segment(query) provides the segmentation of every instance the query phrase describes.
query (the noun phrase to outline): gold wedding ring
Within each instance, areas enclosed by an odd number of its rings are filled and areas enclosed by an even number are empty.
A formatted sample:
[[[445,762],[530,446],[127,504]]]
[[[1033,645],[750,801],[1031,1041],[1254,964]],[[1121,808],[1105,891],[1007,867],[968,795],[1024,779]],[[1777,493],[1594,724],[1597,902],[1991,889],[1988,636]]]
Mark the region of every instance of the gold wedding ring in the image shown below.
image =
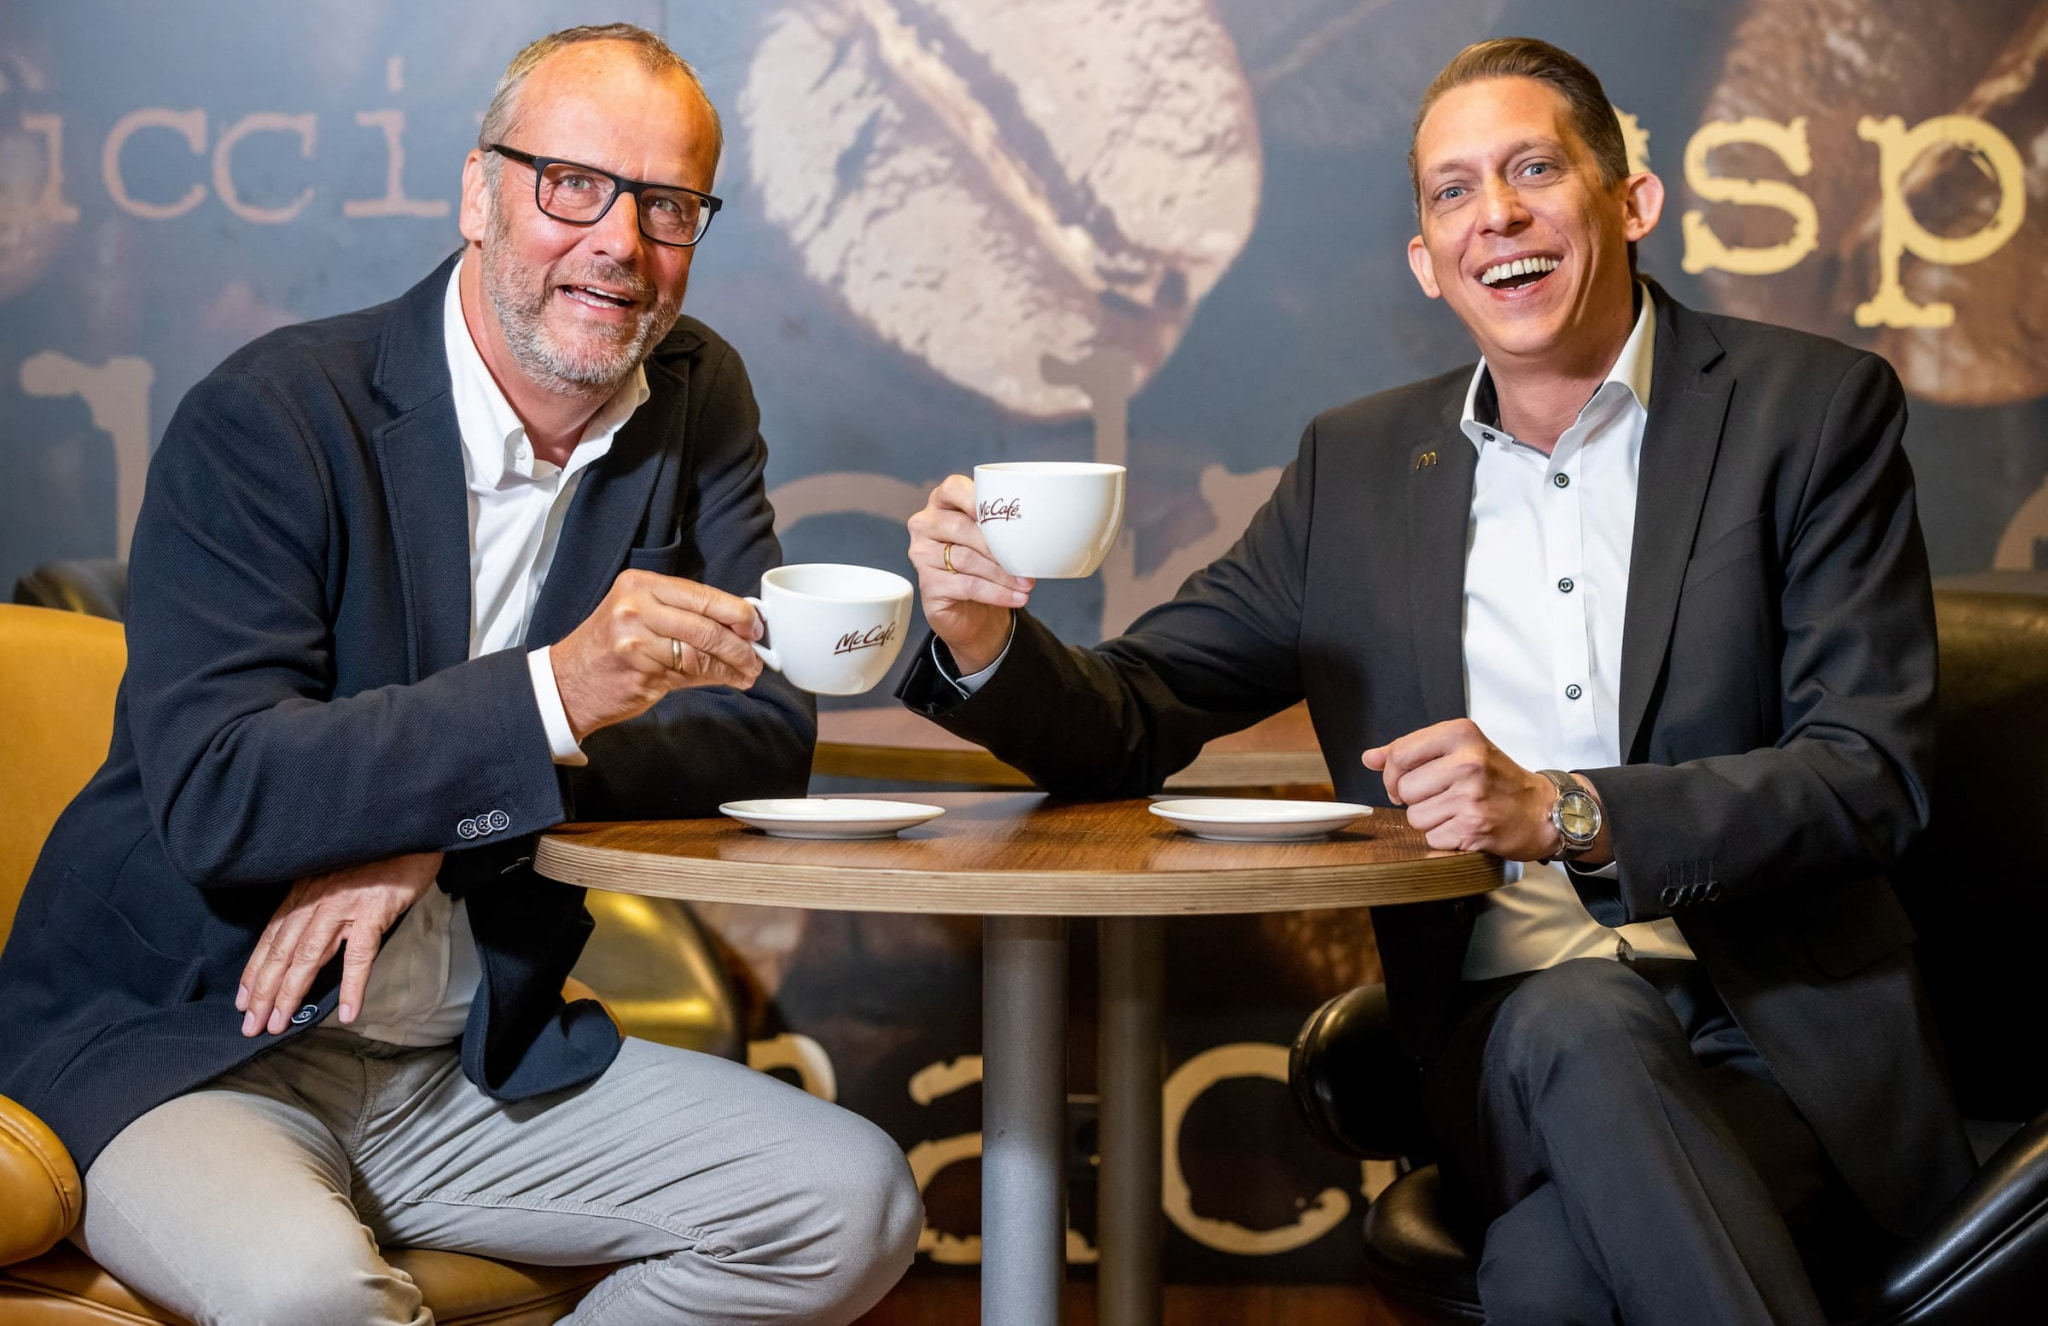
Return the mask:
[[[682,654],[681,643],[678,639],[670,639],[671,650],[670,669],[676,671],[681,671]]]
[[[954,545],[945,542],[942,546],[942,560],[945,570],[950,574],[957,574],[952,563],[951,555]]]

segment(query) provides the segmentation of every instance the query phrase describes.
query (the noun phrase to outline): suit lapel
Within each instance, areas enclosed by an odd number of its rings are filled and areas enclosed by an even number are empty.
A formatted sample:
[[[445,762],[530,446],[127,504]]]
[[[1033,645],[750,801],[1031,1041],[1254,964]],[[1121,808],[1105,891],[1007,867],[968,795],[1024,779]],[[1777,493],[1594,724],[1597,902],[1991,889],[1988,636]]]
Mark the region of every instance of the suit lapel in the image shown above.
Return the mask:
[[[609,452],[585,473],[567,516],[528,631],[529,645],[549,644],[565,636],[596,608],[626,560],[662,474],[669,467],[682,465],[687,448],[664,446],[664,440],[678,435],[687,400],[687,380],[651,357],[645,364],[650,396],[618,433]],[[674,529],[645,532],[649,543],[664,545],[677,537]]]
[[[411,620],[409,667],[415,681],[467,659],[470,646],[471,594],[466,481],[453,407],[445,394],[435,402],[401,416],[374,433],[397,547],[403,592]]]
[[[1412,448],[1407,471],[1407,543],[1409,603],[1419,682],[1429,723],[1445,721],[1466,715],[1462,642],[1464,577],[1476,456],[1472,445],[1459,428],[1465,386],[1456,385],[1434,436]]]
[[[1709,328],[1660,289],[1652,286],[1659,316],[1651,404],[1641,449],[1637,504],[1626,601],[1620,684],[1620,751],[1624,762],[1637,757],[1636,744],[1656,682],[1662,671],[1683,578],[1720,444],[1733,377],[1709,371],[1723,351]]]
[[[452,397],[442,320],[447,284],[457,259],[451,259],[395,303],[375,371],[376,384],[397,413],[372,433],[397,553],[401,590],[409,617],[408,666],[414,682],[468,658],[471,599],[467,485]]]

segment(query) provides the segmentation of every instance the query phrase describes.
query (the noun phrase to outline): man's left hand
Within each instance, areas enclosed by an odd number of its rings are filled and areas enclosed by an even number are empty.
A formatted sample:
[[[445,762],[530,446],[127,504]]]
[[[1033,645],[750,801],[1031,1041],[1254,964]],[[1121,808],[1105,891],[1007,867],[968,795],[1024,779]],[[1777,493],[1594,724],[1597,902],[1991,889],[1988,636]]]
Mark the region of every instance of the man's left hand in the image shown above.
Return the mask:
[[[1422,831],[1430,847],[1449,850],[1479,850],[1513,861],[1542,860],[1554,855],[1560,848],[1559,834],[1548,818],[1558,793],[1546,777],[1522,768],[1503,754],[1470,719],[1458,719],[1424,728],[1362,754],[1365,767],[1382,772],[1390,800],[1406,807],[1409,824]]]
[[[235,1008],[245,1013],[242,1035],[283,1032],[320,969],[345,946],[339,1010],[342,1023],[352,1022],[361,1008],[371,967],[386,930],[432,886],[442,863],[441,852],[399,856],[300,879],[271,918],[243,972]]]

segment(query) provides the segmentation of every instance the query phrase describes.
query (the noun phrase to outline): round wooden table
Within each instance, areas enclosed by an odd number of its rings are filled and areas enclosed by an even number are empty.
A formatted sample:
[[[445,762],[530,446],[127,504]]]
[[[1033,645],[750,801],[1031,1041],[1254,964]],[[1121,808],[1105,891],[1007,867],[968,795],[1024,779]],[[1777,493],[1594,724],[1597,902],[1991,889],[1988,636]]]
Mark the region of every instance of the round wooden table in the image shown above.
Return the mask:
[[[1224,843],[1195,839],[1148,812],[1146,800],[1062,804],[1037,793],[899,793],[948,813],[890,839],[839,841],[771,837],[728,819],[565,825],[540,840],[534,867],[551,878],[587,887],[692,900],[844,910],[965,914],[984,916],[982,1321],[988,1326],[1057,1323],[1064,1266],[1065,1008],[1068,918],[1100,918],[1103,995],[1099,1031],[1100,1150],[1098,1301],[1103,1322],[1147,1326],[1159,1318],[1163,917],[1394,904],[1473,895],[1501,884],[1502,864],[1488,855],[1431,850],[1397,812],[1381,811],[1324,840],[1294,843]]]
[[[813,774],[909,782],[965,784],[993,788],[1030,788],[1029,777],[979,746],[900,705],[873,708],[824,710],[818,714],[818,735],[813,764]],[[1166,779],[1168,791],[1193,792],[1235,788],[1328,785],[1331,779],[1304,704],[1297,704],[1251,727],[1210,741],[1188,767]]]

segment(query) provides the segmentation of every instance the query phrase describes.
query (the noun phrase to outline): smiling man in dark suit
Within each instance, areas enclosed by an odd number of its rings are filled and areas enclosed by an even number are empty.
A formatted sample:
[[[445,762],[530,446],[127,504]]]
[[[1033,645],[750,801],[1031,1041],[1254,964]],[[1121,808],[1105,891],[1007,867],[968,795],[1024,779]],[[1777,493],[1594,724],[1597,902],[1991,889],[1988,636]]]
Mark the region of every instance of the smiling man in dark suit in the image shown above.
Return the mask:
[[[916,1189],[898,1148],[868,1122],[740,1065],[620,1036],[600,1006],[560,994],[591,924],[580,892],[533,873],[532,837],[562,819],[707,815],[725,798],[803,793],[815,731],[811,701],[759,667],[747,594],[778,560],[752,391],[732,347],[679,311],[696,245],[716,209],[717,118],[691,70],[652,33],[620,25],[555,33],[524,50],[502,78],[462,177],[462,252],[393,304],[263,337],[190,391],[158,450],[132,548],[128,661],[109,759],[51,833],[0,961],[0,1088],[50,1122],[87,1175],[80,1243],[128,1286],[199,1322],[424,1324],[429,1311],[379,1246],[441,1248],[557,1265],[626,1261],[571,1315],[574,1322],[847,1321],[869,1308],[909,1264],[921,1220]]]
[[[971,482],[954,475],[909,523],[933,643],[901,690],[905,700],[1068,796],[1151,793],[1208,740],[1306,698],[1340,797],[1396,805],[1439,847],[1490,851],[1510,861],[1508,886],[1478,902],[1377,910],[1390,1002],[1405,1045],[1421,1059],[1449,1186],[1484,1240],[1479,1283],[1489,1322],[1821,1322],[1815,1278],[1924,1221],[1970,1172],[1887,871],[1925,819],[1936,668],[1931,596],[1902,437],[1907,405],[1883,360],[1807,334],[1693,312],[1635,273],[1634,246],[1658,223],[1664,191],[1654,175],[1630,172],[1615,114],[1586,66],[1545,42],[1509,38],[1468,48],[1437,77],[1418,112],[1411,160],[1420,224],[1408,256],[1423,291],[1446,302],[1478,343],[1482,362],[1324,413],[1239,544],[1117,639],[1091,651],[1064,647],[1022,609],[1032,586],[995,566],[974,522]]]

